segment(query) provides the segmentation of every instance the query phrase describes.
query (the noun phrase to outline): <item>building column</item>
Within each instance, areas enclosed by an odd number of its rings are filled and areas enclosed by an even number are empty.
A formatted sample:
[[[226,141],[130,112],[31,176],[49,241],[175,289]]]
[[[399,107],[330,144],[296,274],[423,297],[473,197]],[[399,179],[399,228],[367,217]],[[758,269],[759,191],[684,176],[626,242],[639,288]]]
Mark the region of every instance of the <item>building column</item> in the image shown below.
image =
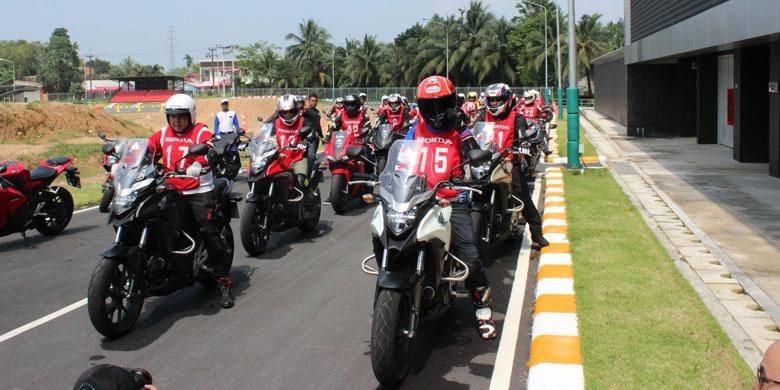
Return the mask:
[[[764,163],[769,161],[769,149],[767,145],[769,141],[769,118],[767,114],[769,110],[769,96],[768,92],[769,72],[769,46],[765,44],[736,49],[734,59],[734,78],[735,82],[734,101],[734,141],[733,156],[735,160],[741,162]]]
[[[780,93],[777,89],[780,82],[780,42],[774,42],[770,44],[769,64],[768,77],[770,83],[773,83],[773,90],[769,94],[768,118],[769,130],[769,143],[768,147],[769,175],[780,178]]]
[[[717,106],[718,70],[717,53],[712,53],[698,56],[697,63],[697,74],[696,111],[697,118],[696,133],[698,144],[717,144],[717,116],[718,110]]]

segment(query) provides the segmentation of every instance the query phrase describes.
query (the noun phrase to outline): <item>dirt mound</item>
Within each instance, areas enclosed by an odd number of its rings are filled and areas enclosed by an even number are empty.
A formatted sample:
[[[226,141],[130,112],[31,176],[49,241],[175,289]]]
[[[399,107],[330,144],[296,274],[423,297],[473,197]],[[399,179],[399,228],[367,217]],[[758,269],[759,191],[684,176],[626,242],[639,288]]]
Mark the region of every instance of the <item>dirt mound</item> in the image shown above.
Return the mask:
[[[93,106],[58,103],[32,103],[30,104],[0,104],[0,143],[9,143],[26,142],[30,143],[47,142],[54,139],[59,140],[77,137],[95,137],[99,130],[111,136],[120,135],[131,136],[141,134],[148,134],[147,130],[122,118],[106,114],[98,110]]]
[[[230,108],[237,113],[241,127],[251,131],[258,127],[257,117],[267,118],[275,112],[276,99],[270,98],[236,98],[230,99]],[[132,121],[150,130],[156,130],[167,124],[164,115],[160,112],[141,112],[139,113],[128,113],[114,114],[116,117]],[[197,114],[197,120],[206,124],[210,127],[213,127],[214,119],[215,114],[220,110],[220,98],[196,98]],[[326,110],[330,109],[330,104],[323,104],[318,105],[319,109]],[[325,123],[323,119],[323,127]]]

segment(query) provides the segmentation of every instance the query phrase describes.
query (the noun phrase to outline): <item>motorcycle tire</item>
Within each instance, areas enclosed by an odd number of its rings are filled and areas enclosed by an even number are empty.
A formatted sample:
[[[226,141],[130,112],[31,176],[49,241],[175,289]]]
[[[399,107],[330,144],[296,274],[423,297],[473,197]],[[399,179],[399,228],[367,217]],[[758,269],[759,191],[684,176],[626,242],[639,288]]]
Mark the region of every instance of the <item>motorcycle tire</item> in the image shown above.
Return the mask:
[[[378,159],[377,157],[377,162],[376,171],[377,175],[381,174],[383,171],[386,165],[387,159],[386,157],[379,157]]]
[[[234,238],[232,228],[229,223],[221,228],[220,235],[224,242],[224,248],[226,249],[220,269],[216,270],[218,272],[222,274],[229,274],[234,258]],[[197,282],[204,287],[210,289],[216,287],[216,282],[212,276],[200,272],[197,277]]]
[[[261,226],[266,212],[264,207],[255,203],[247,203],[241,215],[240,232],[242,245],[246,251],[251,256],[256,256],[262,253],[266,247],[270,236],[270,226],[266,226],[264,230]]]
[[[316,188],[312,195],[312,199],[308,203],[312,209],[313,215],[309,218],[307,218],[301,221],[298,226],[301,231],[305,232],[309,232],[315,230],[318,225],[320,220],[322,204],[321,199],[320,193],[318,188]]]
[[[99,211],[102,213],[107,213],[109,210],[111,203],[113,199],[114,191],[113,187],[103,193],[99,206]]]
[[[71,220],[74,208],[74,202],[72,196],[68,190],[62,187],[51,187],[52,193],[57,193],[53,197],[44,200],[45,204],[41,211],[51,214],[49,217],[38,217],[35,226],[36,230],[42,234],[48,236],[52,236],[57,235],[65,229]]]
[[[404,326],[408,325],[410,309],[409,301],[401,291],[383,289],[378,293],[374,308],[370,348],[371,354],[372,367],[376,378],[382,386],[389,388],[396,388],[402,383],[409,371],[409,356],[411,341],[403,332]]]
[[[347,205],[347,196],[345,192],[346,188],[346,177],[341,174],[337,174],[332,176],[331,180],[330,199],[331,204],[335,213],[338,214],[342,214],[346,211]]]
[[[475,235],[475,242],[480,258],[484,260],[489,258],[490,252],[490,244],[484,240],[486,229],[487,221],[483,218],[482,213],[476,212],[471,212],[471,216],[473,224]]]
[[[101,334],[110,339],[117,339],[129,333],[139,318],[144,302],[144,298],[140,289],[131,294],[132,298],[126,298],[124,289],[126,285],[141,286],[141,282],[137,280],[132,283],[128,283],[129,273],[126,262],[118,259],[110,259],[104,258],[98,264],[93,272],[89,283],[87,303],[89,317],[95,329]]]

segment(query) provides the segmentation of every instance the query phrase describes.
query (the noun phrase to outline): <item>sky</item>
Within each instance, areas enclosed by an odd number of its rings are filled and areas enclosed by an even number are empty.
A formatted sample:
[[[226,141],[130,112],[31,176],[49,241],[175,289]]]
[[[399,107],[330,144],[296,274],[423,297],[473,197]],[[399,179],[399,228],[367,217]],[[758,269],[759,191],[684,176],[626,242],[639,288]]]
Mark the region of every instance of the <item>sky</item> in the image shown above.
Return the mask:
[[[158,63],[169,69],[170,60],[169,27],[174,26],[174,66],[182,66],[184,54],[189,54],[196,59],[204,59],[208,47],[233,44],[244,45],[263,40],[284,48],[290,42],[283,39],[287,33],[297,31],[301,20],[312,18],[329,31],[337,44],[343,45],[345,38],[361,38],[366,34],[375,35],[380,41],[388,42],[407,28],[434,14],[457,14],[459,8],[467,8],[469,0],[397,0],[393,1],[343,0],[314,1],[298,0],[299,7],[292,7],[290,1],[220,1],[138,0],[127,2],[26,0],[10,2],[3,7],[4,18],[0,26],[0,40],[47,41],[54,27],[68,28],[72,40],[78,43],[81,56],[91,54],[115,63],[128,56],[143,64]],[[623,17],[623,0],[576,0],[576,16],[600,12],[603,22],[616,20]],[[496,16],[516,17],[516,0],[483,0]],[[567,0],[555,0],[566,10]]]

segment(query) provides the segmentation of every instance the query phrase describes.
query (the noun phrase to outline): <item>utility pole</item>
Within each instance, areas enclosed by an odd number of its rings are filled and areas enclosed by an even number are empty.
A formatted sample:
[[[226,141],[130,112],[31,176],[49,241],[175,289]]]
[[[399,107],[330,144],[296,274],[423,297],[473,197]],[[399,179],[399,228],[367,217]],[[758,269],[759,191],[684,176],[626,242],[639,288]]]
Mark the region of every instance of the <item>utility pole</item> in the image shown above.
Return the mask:
[[[217,48],[222,50],[222,73],[223,77],[222,84],[222,97],[225,98],[226,93],[225,76],[224,78],[225,71],[226,55],[233,55],[233,51],[238,46],[234,45],[217,45]],[[235,86],[234,77],[235,61],[232,57],[231,62],[233,66],[230,73],[231,75],[230,77],[233,97],[235,97]]]
[[[579,93],[577,81],[576,57],[575,16],[575,0],[568,0],[568,30],[569,69],[569,84],[567,90],[568,135],[567,148],[567,167],[570,169],[580,169],[579,152]]]
[[[214,54],[217,49],[216,47],[211,47],[207,48],[208,52],[207,57],[210,57],[211,71],[210,77],[212,82],[212,90],[214,89],[215,83],[214,63],[215,54]]]
[[[85,71],[86,73],[86,68],[89,67],[89,90],[91,91],[93,90],[92,81],[92,74],[94,69],[93,66],[87,65],[91,62],[92,62],[95,57],[95,56],[90,53],[90,54],[85,56],[88,60],[85,64]],[[94,64],[95,63],[91,64],[94,65]]]
[[[336,49],[335,43],[332,49],[332,99],[335,103],[335,47]]]
[[[563,93],[562,85],[561,62],[560,30],[559,27],[560,12],[560,8],[556,3],[556,24],[557,46],[557,89],[558,111],[558,119],[564,119],[563,108],[563,101],[562,97]]]
[[[169,26],[169,53],[170,57],[169,68],[168,73],[172,72],[175,67],[174,46],[174,33],[175,31],[174,26]]]

